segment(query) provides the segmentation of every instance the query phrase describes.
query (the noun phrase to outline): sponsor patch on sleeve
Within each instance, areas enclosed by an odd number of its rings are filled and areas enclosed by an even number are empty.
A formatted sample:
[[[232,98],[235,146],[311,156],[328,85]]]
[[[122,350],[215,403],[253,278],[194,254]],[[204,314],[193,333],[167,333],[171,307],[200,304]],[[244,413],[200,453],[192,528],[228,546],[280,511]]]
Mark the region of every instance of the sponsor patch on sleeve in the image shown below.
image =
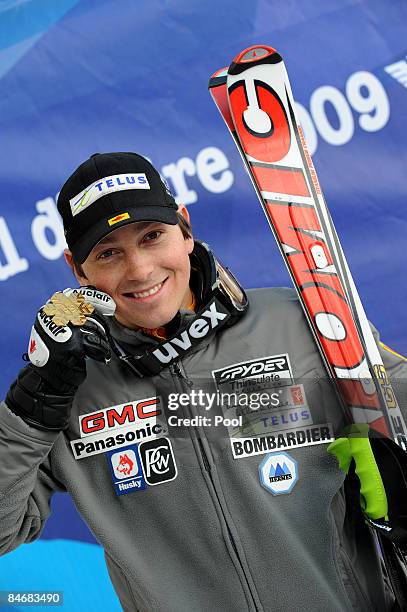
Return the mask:
[[[212,372],[218,395],[218,403],[221,407],[228,429],[232,454],[235,459],[268,453],[282,449],[326,443],[333,441],[333,429],[331,423],[315,423],[307,398],[304,384],[295,384],[289,354],[281,354],[262,357],[232,364]]]
[[[259,477],[261,486],[274,495],[289,494],[292,490],[298,480],[298,462],[288,454],[284,452],[280,453],[270,453],[265,457],[259,466]]]
[[[84,437],[113,430],[113,429],[126,428],[132,425],[151,425],[156,422],[161,420],[165,425],[165,417],[161,407],[163,402],[159,396],[133,400],[119,405],[116,405],[79,416],[79,429],[81,437]]]
[[[168,428],[165,416],[161,407],[162,403],[160,397],[152,397],[131,401],[79,416],[79,429],[81,438],[70,442],[75,459],[81,459],[125,446],[129,444],[139,443],[145,440],[153,439],[168,433]]]
[[[293,384],[293,376],[288,354],[282,354],[258,358],[233,364],[223,368],[212,371],[216,386],[219,388],[226,386],[225,390],[234,391],[250,391],[253,382],[257,388],[260,384],[273,385],[288,385]]]
[[[140,452],[144,474],[146,481],[150,486],[158,485],[175,479],[177,475],[177,469],[171,443],[169,439],[165,438],[160,438],[145,442],[140,445]]]
[[[106,453],[106,455],[112,476],[116,495],[121,495],[144,489],[146,488],[146,484],[142,470],[138,445],[132,445],[126,447],[119,451],[114,450]]]
[[[233,457],[237,459],[258,455],[265,454],[282,449],[302,447],[310,445],[330,443],[334,440],[334,434],[332,424],[326,422],[325,424],[308,427],[289,430],[261,436],[233,439],[230,440]]]
[[[133,445],[126,446],[119,451],[115,450],[106,452],[106,458],[108,462],[112,477],[116,496],[144,490],[150,486],[159,485],[174,480],[178,474],[172,447],[170,440],[164,437]]]

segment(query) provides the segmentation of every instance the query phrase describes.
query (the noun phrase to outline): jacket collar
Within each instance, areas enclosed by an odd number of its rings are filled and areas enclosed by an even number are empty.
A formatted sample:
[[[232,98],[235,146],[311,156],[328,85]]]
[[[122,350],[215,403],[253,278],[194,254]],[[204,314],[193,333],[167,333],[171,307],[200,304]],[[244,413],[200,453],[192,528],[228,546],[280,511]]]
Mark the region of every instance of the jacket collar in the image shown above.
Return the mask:
[[[112,335],[116,340],[129,346],[135,346],[139,347],[142,345],[154,346],[160,344],[160,341],[156,338],[140,330],[135,330],[127,328],[120,323],[113,317],[110,322],[109,328]],[[196,315],[194,312],[187,310],[180,310],[176,318],[177,320],[177,326],[178,328],[183,326]]]

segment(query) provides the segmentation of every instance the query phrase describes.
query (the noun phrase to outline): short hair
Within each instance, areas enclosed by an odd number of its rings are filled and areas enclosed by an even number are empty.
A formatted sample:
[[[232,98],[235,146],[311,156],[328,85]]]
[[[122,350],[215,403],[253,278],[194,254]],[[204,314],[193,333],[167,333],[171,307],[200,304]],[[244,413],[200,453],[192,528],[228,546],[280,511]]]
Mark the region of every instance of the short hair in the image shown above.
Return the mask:
[[[182,234],[185,240],[192,238],[192,229],[190,224],[188,221],[181,213],[177,212],[176,214],[178,219],[178,224],[180,228]],[[82,277],[87,278],[82,266],[82,264],[78,262],[72,253],[72,262],[75,272]]]

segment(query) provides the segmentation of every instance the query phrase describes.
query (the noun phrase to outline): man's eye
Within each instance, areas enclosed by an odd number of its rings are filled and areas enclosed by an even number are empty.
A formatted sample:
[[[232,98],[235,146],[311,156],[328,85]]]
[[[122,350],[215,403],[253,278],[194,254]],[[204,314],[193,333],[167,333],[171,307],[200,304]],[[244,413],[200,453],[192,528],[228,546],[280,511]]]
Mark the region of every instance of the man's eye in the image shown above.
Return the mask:
[[[106,259],[112,256],[113,255],[113,251],[111,248],[100,253],[97,257],[97,259]]]
[[[146,241],[152,241],[156,240],[160,237],[163,232],[159,230],[154,230],[149,232],[144,236],[143,240]]]

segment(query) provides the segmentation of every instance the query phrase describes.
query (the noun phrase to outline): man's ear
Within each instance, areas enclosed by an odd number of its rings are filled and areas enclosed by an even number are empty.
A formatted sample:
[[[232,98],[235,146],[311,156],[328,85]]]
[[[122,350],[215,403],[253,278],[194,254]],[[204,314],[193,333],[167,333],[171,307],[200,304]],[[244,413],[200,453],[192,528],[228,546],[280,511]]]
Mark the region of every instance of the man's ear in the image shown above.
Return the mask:
[[[190,226],[190,220],[189,213],[186,206],[182,204],[179,204],[178,207],[177,213],[180,213],[188,223]],[[194,242],[193,237],[191,231],[191,238],[186,238],[185,241],[187,243],[188,249],[188,254],[191,254],[193,250],[194,246]]]
[[[180,204],[179,203],[177,212],[181,214],[186,220],[190,225],[190,218],[189,213],[186,206],[184,204]]]
[[[89,282],[87,278],[80,273],[84,271],[82,269],[78,270],[74,263],[72,253],[69,249],[65,249],[64,252],[64,257],[67,264],[71,269],[79,285],[83,286],[89,284]]]

